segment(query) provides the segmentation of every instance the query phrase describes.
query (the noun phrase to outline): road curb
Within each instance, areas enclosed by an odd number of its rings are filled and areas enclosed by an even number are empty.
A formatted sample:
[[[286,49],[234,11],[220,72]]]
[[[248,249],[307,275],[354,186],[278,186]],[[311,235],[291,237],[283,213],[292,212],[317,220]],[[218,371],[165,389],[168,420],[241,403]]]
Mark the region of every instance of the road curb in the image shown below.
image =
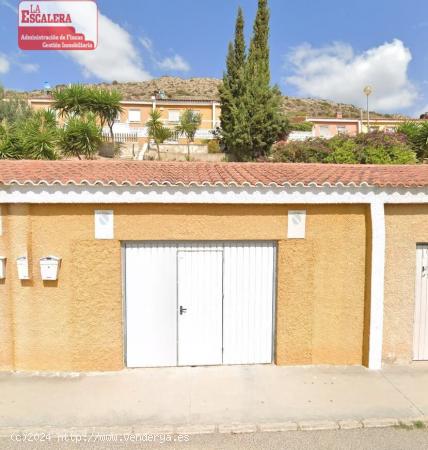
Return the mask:
[[[363,424],[361,421],[357,420],[352,420],[347,419],[349,420],[344,420],[338,421],[338,426],[339,424],[340,429],[345,430],[359,429],[363,428]]]
[[[305,431],[315,431],[330,430],[334,430],[339,429],[339,425],[337,421],[327,421],[323,420],[325,421],[304,421],[298,422],[298,426],[300,430]]]
[[[269,423],[265,423],[259,424],[258,429],[261,432],[278,432],[293,431],[297,431],[298,429],[298,425],[296,422],[286,421],[288,422]]]
[[[90,427],[0,427],[0,437],[4,438],[16,435],[48,435],[52,437],[74,436],[141,435],[170,435],[174,434],[187,435],[198,435],[219,433],[226,434],[236,434],[262,432],[266,433],[300,431],[347,430],[360,429],[389,428],[398,426],[413,427],[428,426],[428,416],[420,416],[418,417],[390,418],[372,418],[360,419],[287,421],[281,422],[246,423],[218,424],[207,424],[167,425],[162,426],[148,425],[119,426],[111,427],[106,426]]]
[[[381,418],[383,419],[375,418],[371,418],[369,419],[365,419],[362,421],[364,429],[365,428],[384,428],[398,426],[400,422],[400,420],[399,419],[391,418]]]

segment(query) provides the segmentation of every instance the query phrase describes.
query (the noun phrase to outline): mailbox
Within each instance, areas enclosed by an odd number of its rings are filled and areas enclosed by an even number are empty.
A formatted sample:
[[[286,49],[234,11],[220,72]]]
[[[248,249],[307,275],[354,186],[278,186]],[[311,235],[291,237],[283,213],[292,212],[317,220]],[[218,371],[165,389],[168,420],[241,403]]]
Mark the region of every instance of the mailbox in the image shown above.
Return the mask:
[[[42,280],[47,281],[56,281],[58,278],[58,274],[61,258],[54,256],[47,256],[40,259],[40,268],[41,276]]]
[[[29,267],[28,258],[27,256],[17,257],[17,264],[18,278],[21,280],[26,280],[30,279],[29,272]]]
[[[0,256],[0,279],[5,279],[6,277],[6,257]]]

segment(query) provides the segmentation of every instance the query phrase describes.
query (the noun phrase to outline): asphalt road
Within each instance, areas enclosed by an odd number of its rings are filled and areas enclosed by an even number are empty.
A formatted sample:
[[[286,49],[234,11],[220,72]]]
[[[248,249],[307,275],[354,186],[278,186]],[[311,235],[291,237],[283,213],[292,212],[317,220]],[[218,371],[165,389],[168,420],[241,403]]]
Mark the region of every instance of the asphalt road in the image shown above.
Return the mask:
[[[370,429],[343,431],[324,431],[273,433],[261,433],[232,435],[228,434],[220,434],[188,436],[188,441],[179,443],[175,442],[156,443],[140,442],[91,442],[74,443],[70,442],[58,442],[56,438],[42,443],[32,442],[17,442],[7,438],[0,438],[0,448],[6,450],[19,450],[24,449],[39,450],[52,449],[71,450],[82,449],[89,450],[128,449],[203,450],[233,450],[237,449],[252,450],[337,450],[424,450],[428,449],[428,430],[411,430],[395,428],[385,428],[383,429]],[[171,437],[176,439],[176,435]]]

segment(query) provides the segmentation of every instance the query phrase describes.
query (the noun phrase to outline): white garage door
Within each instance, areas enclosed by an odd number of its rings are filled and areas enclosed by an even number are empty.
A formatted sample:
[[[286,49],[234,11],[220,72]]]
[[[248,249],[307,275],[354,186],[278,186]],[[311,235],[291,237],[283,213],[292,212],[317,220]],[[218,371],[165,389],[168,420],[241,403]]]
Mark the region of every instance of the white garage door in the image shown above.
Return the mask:
[[[151,243],[126,243],[125,248],[126,330],[126,355],[128,367],[145,367],[235,364],[259,364],[272,362],[273,317],[275,265],[275,244],[270,242],[179,243],[167,242]]]
[[[417,245],[416,272],[415,308],[414,333],[414,338],[413,342],[414,352],[414,360],[428,360],[428,245]]]

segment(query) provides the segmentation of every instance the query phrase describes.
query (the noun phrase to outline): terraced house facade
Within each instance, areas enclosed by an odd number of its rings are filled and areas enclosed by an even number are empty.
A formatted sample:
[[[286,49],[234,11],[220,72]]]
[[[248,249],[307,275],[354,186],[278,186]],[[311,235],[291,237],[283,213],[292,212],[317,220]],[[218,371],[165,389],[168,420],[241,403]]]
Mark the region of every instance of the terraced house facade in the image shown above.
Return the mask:
[[[113,128],[115,135],[117,141],[131,142],[132,141],[143,144],[148,142],[148,132],[146,124],[149,119],[149,115],[152,110],[156,108],[161,112],[161,119],[164,123],[164,125],[174,130],[178,124],[181,115],[184,111],[189,109],[201,115],[201,124],[195,136],[194,144],[201,144],[209,140],[214,139],[213,131],[220,126],[220,104],[217,100],[205,99],[169,99],[152,97],[151,99],[145,100],[125,100],[120,103],[124,111],[119,115]],[[33,109],[51,109],[53,102],[52,97],[46,97],[42,98],[34,98],[30,99],[30,104]],[[186,141],[184,136],[174,132],[172,138],[166,143],[184,144]],[[108,127],[103,130],[107,137],[110,133]]]
[[[111,161],[4,161],[0,163],[0,299],[0,366],[3,370],[44,371],[114,371],[128,368],[236,364],[271,364],[286,365],[319,364],[364,365],[377,370],[385,363],[414,363],[428,359],[428,225],[428,166],[374,166],[235,163],[178,163]]]

